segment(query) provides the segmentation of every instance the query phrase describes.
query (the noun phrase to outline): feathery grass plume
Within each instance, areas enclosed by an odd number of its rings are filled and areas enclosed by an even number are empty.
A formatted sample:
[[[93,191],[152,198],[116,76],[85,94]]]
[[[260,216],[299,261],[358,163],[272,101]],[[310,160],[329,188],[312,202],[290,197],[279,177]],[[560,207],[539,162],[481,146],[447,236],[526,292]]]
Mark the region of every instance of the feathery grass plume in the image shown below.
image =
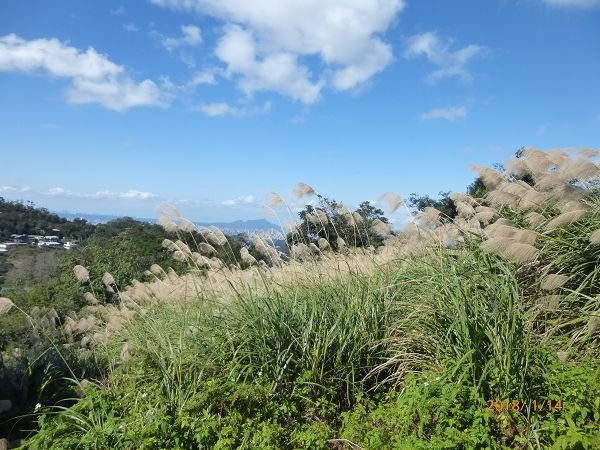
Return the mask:
[[[487,189],[492,190],[505,181],[505,177],[498,171],[485,166],[477,165],[470,165],[469,167],[480,177],[483,183]]]
[[[389,224],[384,222],[379,219],[375,219],[372,223],[369,229],[373,233],[381,237],[386,237],[392,235],[392,226]]]
[[[515,241],[509,238],[501,237],[495,237],[482,242],[481,247],[485,250],[491,252],[499,253],[507,259],[516,263],[524,263],[533,260],[539,253],[538,249],[531,245]]]
[[[466,219],[472,218],[475,214],[475,209],[469,204],[465,202],[460,201],[456,201],[455,204],[457,209],[458,215]]]
[[[581,209],[583,210],[576,210],[560,214],[547,223],[546,227],[548,230],[552,230],[569,225],[577,221],[583,217],[588,211]]]
[[[167,202],[163,202],[156,207],[156,212],[157,212],[162,215],[178,218],[181,218],[182,216],[178,209],[173,205]]]
[[[538,256],[539,250],[535,247],[529,244],[518,242],[511,242],[506,248],[501,251],[501,254],[509,260],[514,262],[520,264],[532,261]]]
[[[352,215],[353,220],[355,227],[364,223],[364,218],[361,214],[357,212],[353,212]]]
[[[305,197],[307,196],[316,195],[317,193],[311,186],[303,182],[299,182],[295,188],[293,190],[293,195],[297,198]]]
[[[519,198],[523,197],[527,193],[528,189],[523,184],[516,182],[504,182],[499,185],[497,189],[505,193],[510,194]]]
[[[449,196],[449,198],[455,202],[461,202],[466,203],[472,206],[476,206],[478,205],[478,201],[476,199],[469,195],[465,193],[459,192],[452,192]]]
[[[181,231],[190,233],[195,231],[196,227],[194,223],[187,219],[183,218],[182,218],[180,223],[179,228]]]
[[[194,264],[199,268],[210,268],[210,263],[209,265],[210,260],[199,253],[195,252],[193,252],[191,256],[191,258]]]
[[[291,255],[293,259],[300,261],[306,261],[312,259],[312,254],[308,246],[304,243],[300,243],[296,245],[292,245],[291,250]]]
[[[508,206],[517,207],[520,198],[516,195],[501,191],[502,190],[490,190],[487,194],[486,198],[494,205],[499,206]]]
[[[551,291],[558,288],[562,286],[569,280],[569,276],[558,274],[547,274],[543,279],[541,285],[541,290]]]
[[[565,213],[574,211],[579,210],[586,210],[589,208],[588,207],[579,201],[568,201],[568,202],[561,206],[560,207],[561,212]]]
[[[598,229],[596,230],[590,234],[589,239],[590,243],[594,244],[595,245],[600,245],[600,229]]]
[[[591,159],[600,156],[600,150],[585,148],[577,148],[574,150],[584,158],[589,159]]]
[[[250,254],[248,248],[243,246],[240,250],[240,258],[243,264],[245,264],[249,266],[252,266],[257,264],[257,260]]]
[[[536,212],[529,212],[525,217],[528,223],[533,226],[538,226],[542,224],[546,221],[546,218],[542,215]]]
[[[549,198],[558,202],[563,202],[574,201],[582,199],[588,192],[582,188],[565,183],[556,186],[550,190],[549,194]]]
[[[268,201],[269,205],[274,206],[287,206],[287,205],[286,201],[276,192],[273,191],[269,192],[269,199]]]
[[[338,236],[336,240],[336,242],[338,250],[342,250],[346,248],[346,243],[344,239]]]
[[[172,219],[167,216],[160,216],[157,223],[167,232],[172,233],[176,232],[178,229],[177,225]]]
[[[188,245],[180,240],[178,240],[174,243],[177,247],[177,249],[184,253],[187,256],[191,256],[191,252],[192,253]]]
[[[309,247],[313,255],[317,255],[320,254],[320,250],[318,246],[313,243],[311,243],[310,242]]]
[[[405,203],[403,198],[399,195],[393,192],[385,192],[379,196],[379,199],[385,202],[387,206],[387,209],[391,212],[395,212]]]
[[[96,305],[99,303],[94,294],[90,292],[86,292],[83,297],[86,302],[91,305]]]
[[[150,267],[150,270],[153,274],[158,275],[165,275],[165,272],[160,265],[156,264],[152,264]]]
[[[185,253],[180,250],[176,250],[172,255],[172,258],[177,261],[184,262],[186,261],[186,257]]]
[[[90,280],[89,272],[84,266],[80,265],[76,265],[73,269],[74,274],[78,282],[82,284],[88,283]]]
[[[220,259],[216,257],[213,257],[209,259],[209,264],[211,269],[217,271],[222,269],[226,266],[224,264]]]
[[[105,272],[102,278],[102,281],[106,289],[107,288],[117,285],[114,278],[109,272]]]
[[[213,256],[217,254],[217,250],[211,245],[207,243],[203,242],[198,245],[198,250],[200,254],[207,256]]]
[[[484,225],[488,225],[490,223],[497,217],[497,213],[494,211],[483,211],[475,213],[475,218]]]
[[[227,239],[220,229],[216,227],[212,227],[205,230],[200,231],[201,236],[205,239],[205,241],[214,246],[219,247],[223,246],[227,243]]]
[[[131,358],[132,357],[134,352],[134,348],[133,344],[129,342],[125,342],[120,353],[120,357],[121,361],[126,362],[128,362]]]
[[[416,219],[419,225],[425,227],[430,228],[434,228],[441,225],[441,212],[435,208],[431,207],[426,207],[423,211],[416,216]]]
[[[550,195],[545,192],[540,192],[533,188],[531,188],[521,197],[521,201],[519,202],[518,209],[521,211],[525,211],[539,207],[550,199]]]
[[[308,223],[316,225],[324,225],[329,223],[328,217],[326,213],[322,211],[317,211],[313,214],[306,214],[306,218],[308,222]]]
[[[95,330],[97,327],[97,320],[94,316],[90,316],[83,318],[78,321],[74,330],[80,333],[88,333]]]
[[[0,316],[7,314],[10,310],[11,308],[15,306],[11,299],[4,297],[0,297]]]
[[[580,180],[582,181],[595,178],[600,177],[600,166],[599,166],[593,162],[583,158],[579,158],[575,159],[572,159],[562,166],[560,168],[558,172],[561,177],[566,181],[574,179]]]
[[[518,228],[512,226],[494,223],[485,229],[485,235],[489,238],[505,238],[510,239],[516,242],[531,244],[535,243],[539,233],[530,230]]]
[[[161,246],[171,252],[173,252],[179,250],[179,249],[175,243],[169,239],[163,239]]]
[[[320,250],[322,251],[326,251],[330,249],[330,245],[328,241],[324,238],[319,238],[317,242],[317,244]]]
[[[275,266],[281,266],[282,262],[276,249],[266,243],[262,238],[258,236],[254,236],[252,240],[256,251],[265,259],[268,264]]]
[[[550,150],[545,152],[547,157],[552,163],[553,167],[559,167],[565,164],[570,158],[566,152],[562,150]]]

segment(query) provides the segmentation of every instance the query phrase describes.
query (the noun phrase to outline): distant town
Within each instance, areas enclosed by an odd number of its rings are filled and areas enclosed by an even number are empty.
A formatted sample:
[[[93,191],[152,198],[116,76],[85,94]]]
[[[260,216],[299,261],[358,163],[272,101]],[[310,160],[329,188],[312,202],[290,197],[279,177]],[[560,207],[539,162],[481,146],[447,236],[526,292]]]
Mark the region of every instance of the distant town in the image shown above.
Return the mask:
[[[50,229],[46,235],[13,234],[12,234],[10,239],[12,240],[0,243],[0,253],[7,253],[10,249],[21,246],[45,247],[53,249],[62,249],[69,250],[73,248],[77,245],[77,241],[63,241],[63,234],[61,230],[57,229]]]

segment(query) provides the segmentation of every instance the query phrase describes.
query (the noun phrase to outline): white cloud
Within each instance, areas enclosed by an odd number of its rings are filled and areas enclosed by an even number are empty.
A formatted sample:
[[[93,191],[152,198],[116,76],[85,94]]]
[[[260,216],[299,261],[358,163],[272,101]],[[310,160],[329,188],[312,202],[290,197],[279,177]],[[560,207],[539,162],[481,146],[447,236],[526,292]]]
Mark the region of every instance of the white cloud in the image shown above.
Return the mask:
[[[228,116],[236,118],[240,118],[252,116],[270,111],[271,107],[271,103],[267,102],[261,107],[250,107],[244,106],[240,107],[231,105],[225,102],[219,102],[215,103],[203,104],[192,109],[200,112],[209,117],[223,117]]]
[[[7,193],[23,193],[28,192],[32,189],[28,186],[24,187],[6,186],[0,186],[0,194]]]
[[[431,73],[426,77],[429,82],[434,83],[444,78],[455,77],[468,81],[473,77],[468,70],[467,65],[471,59],[483,51],[484,47],[472,44],[456,50],[452,50],[452,40],[444,41],[439,38],[436,32],[427,32],[410,37],[405,53],[405,57],[409,59],[420,56],[425,56],[431,63],[439,68]]]
[[[197,86],[202,84],[213,85],[217,84],[216,76],[220,71],[216,69],[205,69],[194,76],[192,80],[188,84],[193,87]]]
[[[123,26],[123,28],[125,31],[132,32],[136,32],[140,31],[140,29],[136,24],[132,22],[129,22]]]
[[[252,195],[248,195],[246,196],[240,197],[235,199],[227,200],[222,201],[221,204],[224,206],[234,206],[245,205],[254,204],[257,202],[256,198]]]
[[[550,6],[557,7],[564,7],[585,8],[589,8],[597,6],[600,6],[600,0],[541,0],[546,4]]]
[[[249,95],[256,91],[275,91],[305,103],[313,103],[318,99],[323,88],[329,86],[337,90],[351,89],[368,80],[392,62],[392,46],[385,42],[382,36],[390,27],[398,14],[405,6],[405,0],[330,0],[326,2],[319,0],[255,0],[251,2],[243,0],[151,0],[154,4],[174,9],[191,11],[208,15],[225,22],[224,33],[217,46],[216,55],[226,66],[229,74],[235,77],[241,89]],[[302,59],[315,56],[320,59],[322,70],[314,75]]]
[[[109,10],[110,14],[116,16],[124,14],[126,11],[124,7],[123,6],[119,6],[119,7],[112,9]]]
[[[162,105],[163,101],[159,87],[151,79],[137,83],[127,75],[124,67],[109,60],[107,56],[99,53],[92,47],[83,52],[56,39],[39,39],[27,41],[13,34],[0,37],[0,72],[46,73],[52,76],[70,79],[72,84],[67,91],[67,100],[73,104],[97,103],[109,109],[121,111],[134,106]]]
[[[177,48],[187,46],[193,47],[201,44],[203,40],[201,30],[197,26],[191,25],[181,25],[181,31],[182,33],[180,37],[164,37],[161,39],[161,43],[168,51],[172,51]]]
[[[466,106],[450,106],[452,107],[438,108],[434,109],[428,112],[421,115],[421,119],[424,120],[443,119],[454,122],[461,121],[465,119],[468,112]]]
[[[41,193],[44,195],[55,197],[77,198],[94,199],[114,199],[137,200],[148,200],[158,198],[155,194],[138,190],[130,190],[123,192],[115,192],[108,190],[99,191],[91,193],[80,192],[76,192],[60,187],[55,187]]]

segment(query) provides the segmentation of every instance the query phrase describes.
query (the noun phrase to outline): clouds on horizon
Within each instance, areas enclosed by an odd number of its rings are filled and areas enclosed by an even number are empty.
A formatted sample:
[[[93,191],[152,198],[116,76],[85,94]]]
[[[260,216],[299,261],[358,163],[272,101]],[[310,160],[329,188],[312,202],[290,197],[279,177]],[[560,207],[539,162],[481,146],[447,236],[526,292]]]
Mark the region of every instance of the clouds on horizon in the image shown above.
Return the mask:
[[[595,7],[600,6],[600,0],[542,0],[546,5],[554,7],[563,7],[567,8],[569,7],[578,8],[582,9]]]

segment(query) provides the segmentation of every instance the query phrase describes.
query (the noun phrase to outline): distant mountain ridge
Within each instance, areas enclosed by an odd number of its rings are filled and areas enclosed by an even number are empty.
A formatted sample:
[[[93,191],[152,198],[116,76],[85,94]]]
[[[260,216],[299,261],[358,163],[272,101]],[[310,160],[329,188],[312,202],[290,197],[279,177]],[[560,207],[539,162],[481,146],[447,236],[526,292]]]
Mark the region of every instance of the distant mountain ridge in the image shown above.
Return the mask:
[[[250,220],[237,220],[230,222],[193,222],[197,227],[208,227],[215,226],[223,230],[240,230],[240,232],[247,231],[261,231],[280,230],[280,226],[263,219],[254,219]],[[123,217],[123,216],[97,214],[89,213],[72,213],[63,211],[54,213],[68,220],[80,219],[84,219],[89,222],[94,224],[105,223]],[[156,223],[157,219],[131,217],[136,220],[149,223]]]

